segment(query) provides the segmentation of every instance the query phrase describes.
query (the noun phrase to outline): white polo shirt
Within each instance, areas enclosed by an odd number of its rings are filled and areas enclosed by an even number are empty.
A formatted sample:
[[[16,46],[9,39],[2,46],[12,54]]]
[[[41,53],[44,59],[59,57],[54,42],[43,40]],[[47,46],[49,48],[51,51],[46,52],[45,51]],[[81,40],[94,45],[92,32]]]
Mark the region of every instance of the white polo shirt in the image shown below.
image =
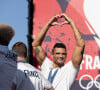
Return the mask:
[[[75,68],[72,63],[72,61],[70,61],[62,67],[58,69],[58,71],[54,79],[52,84],[55,89],[56,90],[70,90],[70,88],[73,83],[74,82],[76,77],[78,73],[78,68]],[[53,69],[53,62],[46,57],[45,58],[45,59],[41,67],[42,74],[47,78],[48,78],[50,70]]]
[[[44,77],[41,73],[41,72],[36,69],[36,68],[31,65],[27,63],[22,62],[18,62],[17,66],[18,64],[18,69],[24,72],[27,77],[29,77],[29,78],[31,81],[35,89],[35,90],[39,90],[50,89],[52,86],[50,82],[46,79]]]

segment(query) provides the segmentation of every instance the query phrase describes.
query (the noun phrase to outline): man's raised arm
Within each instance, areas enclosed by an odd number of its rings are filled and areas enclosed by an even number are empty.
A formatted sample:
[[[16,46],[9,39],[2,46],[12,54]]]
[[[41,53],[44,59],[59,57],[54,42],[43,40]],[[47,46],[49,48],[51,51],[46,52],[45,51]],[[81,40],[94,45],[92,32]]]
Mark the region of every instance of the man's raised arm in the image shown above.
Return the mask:
[[[41,65],[45,57],[45,54],[43,48],[41,46],[44,38],[47,32],[50,27],[58,24],[56,21],[57,21],[57,18],[59,18],[59,15],[57,15],[52,18],[50,20],[43,28],[35,38],[32,43],[33,50],[35,51],[35,55],[37,60],[38,60],[39,64]]]
[[[82,60],[83,56],[83,54],[85,46],[85,42],[77,28],[75,24],[66,14],[62,14],[62,17],[64,17],[66,21],[66,22],[63,23],[66,23],[67,22],[67,24],[70,24],[74,33],[74,34],[76,41],[76,47],[73,53],[72,57],[72,61],[74,66],[77,67],[79,66]]]

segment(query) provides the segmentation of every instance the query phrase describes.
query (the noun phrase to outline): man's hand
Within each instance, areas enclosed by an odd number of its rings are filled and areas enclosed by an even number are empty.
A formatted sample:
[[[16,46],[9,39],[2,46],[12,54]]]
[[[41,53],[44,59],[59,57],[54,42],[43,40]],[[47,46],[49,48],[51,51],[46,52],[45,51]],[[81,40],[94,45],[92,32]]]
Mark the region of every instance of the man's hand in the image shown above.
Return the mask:
[[[62,25],[65,24],[69,24],[73,22],[64,12],[63,15],[62,13],[60,17],[65,19],[65,20],[62,24]]]
[[[73,22],[64,12],[63,14],[59,15],[57,15],[52,18],[51,19],[48,23],[49,26],[53,26],[57,25],[61,26],[65,24],[69,24]],[[62,22],[59,22],[59,18],[60,19],[62,18],[66,19]]]
[[[59,25],[58,18],[60,18],[60,15],[57,15],[52,18],[51,19],[48,23],[50,26]]]

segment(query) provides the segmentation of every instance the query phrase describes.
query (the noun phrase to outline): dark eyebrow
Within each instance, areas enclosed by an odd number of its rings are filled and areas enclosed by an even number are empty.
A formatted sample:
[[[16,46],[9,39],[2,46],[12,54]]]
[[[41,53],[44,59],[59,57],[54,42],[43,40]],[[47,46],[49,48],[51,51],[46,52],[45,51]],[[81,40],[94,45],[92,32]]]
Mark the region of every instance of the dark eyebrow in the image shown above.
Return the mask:
[[[59,54],[61,53],[57,53],[55,54]]]
[[[60,52],[56,53],[56,54],[60,54],[67,55],[67,53],[58,53]]]

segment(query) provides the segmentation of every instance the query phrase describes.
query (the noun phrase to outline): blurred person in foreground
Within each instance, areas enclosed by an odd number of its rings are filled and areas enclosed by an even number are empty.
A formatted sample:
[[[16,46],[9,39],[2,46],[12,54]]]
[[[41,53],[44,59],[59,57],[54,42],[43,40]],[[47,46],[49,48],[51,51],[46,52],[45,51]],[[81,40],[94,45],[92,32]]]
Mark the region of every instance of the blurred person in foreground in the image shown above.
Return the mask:
[[[17,71],[17,66],[16,59],[17,61],[17,56],[13,51],[9,50],[8,46],[10,42],[14,35],[14,30],[10,25],[3,23],[1,24],[0,25],[0,90],[11,90],[11,85],[12,87],[13,78],[15,77],[16,69]]]

